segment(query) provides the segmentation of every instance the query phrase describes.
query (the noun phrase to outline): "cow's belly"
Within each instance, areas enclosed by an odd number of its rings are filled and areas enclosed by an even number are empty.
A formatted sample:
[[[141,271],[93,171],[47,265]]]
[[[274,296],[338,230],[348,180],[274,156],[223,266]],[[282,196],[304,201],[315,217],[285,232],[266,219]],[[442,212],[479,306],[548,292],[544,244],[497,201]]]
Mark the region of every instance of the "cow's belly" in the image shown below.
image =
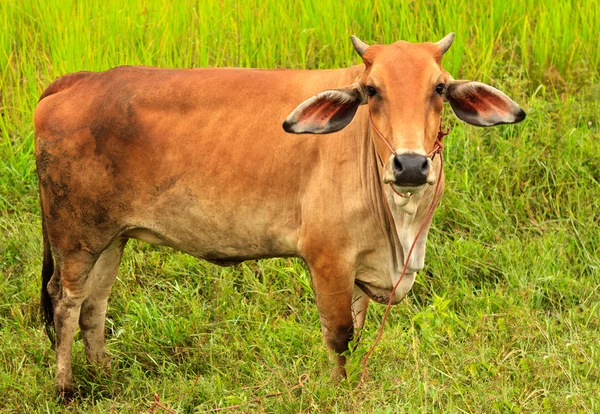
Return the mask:
[[[297,232],[292,228],[284,226],[277,227],[275,223],[265,223],[258,219],[251,217],[243,218],[227,216],[227,220],[216,220],[211,217],[198,218],[190,215],[183,214],[179,216],[151,223],[145,220],[136,224],[130,223],[122,236],[132,238],[156,245],[167,246],[205,260],[224,266],[236,264],[245,260],[258,259],[274,257],[288,257],[297,256]],[[243,225],[235,222],[246,221]]]
[[[251,251],[247,249],[234,249],[230,248],[219,250],[219,249],[210,251],[198,245],[198,241],[190,244],[174,242],[150,230],[142,228],[134,228],[123,233],[124,237],[140,240],[155,245],[168,246],[221,266],[230,266],[238,264],[246,260],[272,257],[293,256],[290,254],[277,254],[265,248],[258,248]]]

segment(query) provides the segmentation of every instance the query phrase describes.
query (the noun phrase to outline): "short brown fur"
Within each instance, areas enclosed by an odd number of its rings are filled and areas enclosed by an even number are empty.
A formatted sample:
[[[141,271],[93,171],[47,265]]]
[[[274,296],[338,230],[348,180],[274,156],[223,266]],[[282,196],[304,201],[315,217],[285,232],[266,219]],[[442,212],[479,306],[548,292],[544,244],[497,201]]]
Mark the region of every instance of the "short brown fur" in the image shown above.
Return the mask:
[[[79,322],[89,360],[106,367],[104,320],[107,300],[127,238],[135,238],[171,247],[222,265],[266,257],[302,257],[310,269],[325,340],[338,364],[336,372],[343,374],[344,353],[355,330],[361,328],[368,303],[365,294],[378,301],[388,297],[404,261],[404,255],[433,198],[433,186],[424,186],[412,197],[408,208],[396,205],[392,191],[382,183],[390,152],[376,140],[368,121],[368,112],[398,150],[429,152],[433,147],[444,99],[433,93],[436,83],[449,81],[449,76],[441,67],[441,50],[434,43],[415,45],[400,41],[390,46],[370,46],[363,55],[365,64],[337,70],[312,71],[233,69],[198,69],[176,70],[126,66],[99,73],[82,72],[59,78],[44,91],[35,112],[35,147],[43,219],[45,250],[43,289],[47,320],[52,320],[57,336],[57,387],[65,397],[72,395],[71,346],[75,329]],[[280,125],[301,101],[322,91],[339,88],[356,88],[357,105],[364,104],[345,128],[327,136],[286,134]],[[398,303],[413,285],[414,273],[422,267],[428,223],[394,301]],[[366,99],[363,88],[375,81],[382,96]],[[323,124],[337,111],[323,111]],[[438,161],[432,163],[432,170],[439,171]]]

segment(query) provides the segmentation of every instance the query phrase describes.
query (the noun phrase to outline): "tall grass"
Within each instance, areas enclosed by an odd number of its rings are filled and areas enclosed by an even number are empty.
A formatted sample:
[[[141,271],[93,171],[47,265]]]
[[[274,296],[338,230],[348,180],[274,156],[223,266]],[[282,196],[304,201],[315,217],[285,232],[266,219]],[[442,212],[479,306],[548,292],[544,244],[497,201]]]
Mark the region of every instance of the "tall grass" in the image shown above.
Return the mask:
[[[443,61],[454,77],[481,80],[499,86],[527,109],[528,119],[522,124],[483,130],[468,127],[447,116],[453,127],[446,149],[447,190],[431,231],[425,268],[408,298],[393,310],[383,341],[370,361],[370,377],[364,389],[354,390],[362,356],[374,339],[383,308],[372,305],[361,342],[349,361],[350,379],[336,387],[329,382],[327,355],[322,341],[308,273],[299,260],[267,260],[224,269],[179,254],[134,242],[129,246],[109,305],[108,338],[114,367],[108,376],[86,365],[80,341],[75,346],[75,374],[79,399],[66,411],[137,412],[149,408],[156,392],[164,403],[185,413],[243,403],[243,411],[286,412],[600,412],[600,212],[600,85],[600,2],[592,1],[491,0],[487,1],[244,1],[219,0],[163,2],[157,1],[0,0],[0,412],[57,411],[53,382],[54,357],[41,328],[37,311],[41,241],[33,149],[32,113],[41,91],[58,75],[81,70],[102,70],[126,64],[184,67],[218,66],[318,68],[344,67],[359,62],[348,38],[353,33],[368,43],[389,43],[397,40],[434,41],[454,30],[457,39]],[[258,404],[252,399],[292,387],[305,372],[311,377],[306,386]]]
[[[494,0],[483,2],[461,0],[450,2],[438,1],[360,2],[308,1],[304,2],[207,0],[199,2],[182,1],[165,4],[151,1],[21,1],[3,0],[0,18],[2,23],[0,67],[10,69],[7,76],[12,82],[25,76],[32,83],[28,91],[34,91],[50,78],[80,69],[101,70],[120,64],[140,64],[183,67],[198,66],[290,67],[315,68],[343,66],[357,60],[351,50],[349,34],[354,33],[366,41],[387,43],[402,39],[412,41],[435,41],[452,30],[458,33],[451,57],[445,63],[449,70],[459,75],[480,71],[485,76],[494,72],[494,65],[509,60],[526,71],[530,80],[540,82],[547,70],[554,69],[567,81],[579,70],[596,70],[600,65],[600,53],[595,30],[600,24],[600,6],[594,1],[514,1]]]
[[[28,178],[31,174],[32,163],[24,165],[14,157],[31,147],[31,115],[38,97],[51,80],[66,73],[82,70],[105,70],[114,66],[130,64],[175,67],[232,66],[267,68],[280,67],[317,69],[346,66],[360,61],[350,46],[349,35],[354,33],[369,43],[388,43],[401,39],[411,41],[436,41],[452,30],[458,34],[450,52],[444,59],[444,66],[457,78],[472,78],[500,83],[507,74],[526,80],[520,87],[530,92],[542,85],[562,87],[585,80],[597,81],[600,64],[600,44],[597,39],[597,29],[600,25],[600,4],[594,1],[469,1],[388,1],[360,2],[308,1],[304,2],[208,0],[167,2],[149,1],[37,1],[1,0],[0,5],[0,67],[2,71],[2,143],[12,167]]]

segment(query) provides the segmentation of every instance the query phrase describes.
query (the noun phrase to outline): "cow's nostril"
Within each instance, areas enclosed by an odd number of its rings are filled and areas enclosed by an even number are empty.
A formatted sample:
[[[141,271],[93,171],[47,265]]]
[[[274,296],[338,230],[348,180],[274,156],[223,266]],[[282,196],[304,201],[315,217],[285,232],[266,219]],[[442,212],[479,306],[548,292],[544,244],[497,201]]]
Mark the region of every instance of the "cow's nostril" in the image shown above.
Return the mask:
[[[430,169],[430,165],[427,158],[423,155],[411,153],[406,153],[404,154],[394,156],[393,165],[396,185],[415,186],[419,186],[426,183],[428,174]]]
[[[395,169],[399,172],[400,172],[404,169],[403,168],[402,164],[398,155],[396,155],[393,161]]]

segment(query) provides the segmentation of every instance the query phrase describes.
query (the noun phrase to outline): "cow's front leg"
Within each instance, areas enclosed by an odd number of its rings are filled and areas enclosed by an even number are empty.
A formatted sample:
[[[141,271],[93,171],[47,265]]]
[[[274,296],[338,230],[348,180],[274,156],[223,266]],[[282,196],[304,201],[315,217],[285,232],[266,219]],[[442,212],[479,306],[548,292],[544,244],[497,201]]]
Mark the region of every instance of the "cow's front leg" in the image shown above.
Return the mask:
[[[354,322],[354,334],[358,337],[354,338],[357,340],[364,325],[367,311],[370,300],[368,296],[359,288],[355,284],[353,287],[352,314]]]
[[[330,353],[330,357],[335,363],[332,374],[335,380],[346,376],[345,366],[346,357],[342,355],[348,348],[348,344],[352,340],[354,329],[354,323],[352,313],[353,285],[352,273],[350,269],[341,269],[337,267],[334,261],[323,260],[321,266],[309,263],[311,270],[312,280],[324,338]]]
[[[330,357],[335,364],[332,373],[333,379],[339,379],[346,376],[346,372],[344,367],[346,362],[346,357],[342,354],[349,349],[348,344],[352,340],[354,329],[351,307],[352,299],[352,290],[337,292],[325,292],[315,289],[316,300],[320,318],[323,336],[330,353]]]

